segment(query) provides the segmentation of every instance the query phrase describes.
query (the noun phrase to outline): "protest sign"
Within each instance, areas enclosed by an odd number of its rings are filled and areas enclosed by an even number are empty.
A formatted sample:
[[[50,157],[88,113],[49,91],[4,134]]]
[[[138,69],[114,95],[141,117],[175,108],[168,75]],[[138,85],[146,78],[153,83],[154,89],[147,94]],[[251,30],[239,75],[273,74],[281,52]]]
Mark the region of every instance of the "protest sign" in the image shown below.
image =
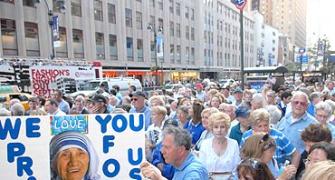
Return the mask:
[[[102,115],[83,115],[61,116],[14,117],[10,116],[6,117],[0,117],[0,179],[9,179],[13,180],[18,179],[32,180],[37,179],[54,179],[66,176],[78,177],[90,179],[107,179],[111,178],[120,179],[142,179],[139,166],[144,160],[144,155],[145,151],[144,146],[145,139],[144,130],[144,114],[104,114]],[[73,164],[77,164],[74,168]]]

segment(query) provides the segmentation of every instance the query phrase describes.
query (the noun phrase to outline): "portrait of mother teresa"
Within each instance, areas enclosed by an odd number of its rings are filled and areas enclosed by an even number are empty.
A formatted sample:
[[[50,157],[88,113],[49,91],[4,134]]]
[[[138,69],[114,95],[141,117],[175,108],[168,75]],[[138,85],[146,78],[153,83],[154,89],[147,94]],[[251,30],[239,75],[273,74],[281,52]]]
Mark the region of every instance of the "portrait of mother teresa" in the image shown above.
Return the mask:
[[[98,157],[94,149],[90,140],[84,135],[78,132],[71,131],[67,131],[59,134],[53,137],[50,143],[50,158],[51,176],[51,180],[97,180],[101,177],[97,174],[98,168]]]

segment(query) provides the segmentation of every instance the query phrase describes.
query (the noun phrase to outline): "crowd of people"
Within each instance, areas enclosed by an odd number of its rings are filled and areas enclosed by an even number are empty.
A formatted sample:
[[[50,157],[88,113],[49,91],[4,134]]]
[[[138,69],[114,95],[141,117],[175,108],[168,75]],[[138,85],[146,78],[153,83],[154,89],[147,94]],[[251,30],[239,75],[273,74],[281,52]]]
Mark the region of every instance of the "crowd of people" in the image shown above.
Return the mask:
[[[120,113],[143,113],[145,118],[146,144],[146,161],[141,164],[141,170],[144,177],[155,180],[166,179],[223,179],[268,180],[276,179],[281,180],[301,179],[306,180],[322,179],[329,180],[335,177],[335,82],[327,79],[324,83],[308,84],[301,83],[291,84],[285,84],[275,89],[270,83],[266,84],[258,91],[246,85],[242,87],[237,83],[221,86],[217,83],[195,82],[194,87],[184,86],[175,91],[168,91],[161,89],[148,92],[136,91],[135,86],[130,86],[127,93],[121,94],[119,87],[115,85],[111,91],[107,92],[102,85],[93,98],[82,95],[73,98],[65,97],[61,91],[56,90],[52,93],[51,98],[33,97],[29,99],[29,109],[25,110],[18,99],[11,100],[9,108],[1,107],[0,116],[42,115],[93,114]]]

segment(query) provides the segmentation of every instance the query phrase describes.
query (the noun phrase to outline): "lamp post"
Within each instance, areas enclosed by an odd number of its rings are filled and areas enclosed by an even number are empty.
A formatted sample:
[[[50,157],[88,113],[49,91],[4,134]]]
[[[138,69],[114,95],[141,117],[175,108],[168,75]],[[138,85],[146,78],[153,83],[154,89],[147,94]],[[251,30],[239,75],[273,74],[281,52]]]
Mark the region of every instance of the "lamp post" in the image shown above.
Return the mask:
[[[149,31],[154,33],[154,39],[155,49],[154,47],[155,53],[155,68],[154,68],[156,76],[155,79],[156,87],[159,83],[158,72],[159,65],[158,67],[158,57],[157,53],[158,55],[157,46],[157,33],[155,27],[153,27],[150,23],[147,28]],[[158,32],[162,32],[163,30],[161,26],[158,31]]]
[[[240,60],[241,68],[240,67],[241,75],[241,87],[243,91],[244,89],[244,39],[243,22],[243,10],[247,2],[247,0],[231,0],[231,2],[235,5],[238,10],[239,8],[240,14],[240,56],[241,56]]]
[[[58,31],[58,16],[54,16],[53,12],[50,7],[47,0],[44,0],[45,3],[47,8],[49,20],[48,22],[50,27],[51,35],[51,45],[52,51],[51,49],[50,59],[54,59],[55,57],[55,51],[54,40],[55,36],[54,31],[55,30],[57,29],[57,33]],[[66,9],[65,5],[65,1],[63,0],[56,0],[55,4],[61,13],[64,13]],[[40,3],[40,0],[35,0],[34,4],[35,3]]]

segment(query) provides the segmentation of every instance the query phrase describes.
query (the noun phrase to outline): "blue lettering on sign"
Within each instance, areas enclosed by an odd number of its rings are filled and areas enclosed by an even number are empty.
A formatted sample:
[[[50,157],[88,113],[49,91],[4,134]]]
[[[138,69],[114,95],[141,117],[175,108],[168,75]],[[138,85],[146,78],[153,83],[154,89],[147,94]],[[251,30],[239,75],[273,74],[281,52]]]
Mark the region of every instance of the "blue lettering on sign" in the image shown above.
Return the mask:
[[[107,135],[103,137],[103,151],[104,153],[108,153],[109,149],[109,147],[113,147],[114,146],[114,142],[112,142],[115,138],[115,136],[111,135]]]
[[[7,160],[10,164],[16,161],[17,176],[21,177],[25,174],[29,175],[28,180],[35,180],[37,179],[33,176],[33,172],[32,168],[33,164],[33,159],[28,156],[23,156],[26,150],[24,144],[17,142],[7,143]],[[7,118],[3,121],[0,120],[0,140],[7,140],[11,139],[15,140],[19,137],[21,130],[21,125],[22,123],[21,118],[11,119],[12,118]],[[36,117],[30,118],[25,118],[25,130],[26,134],[25,134],[27,138],[37,138],[41,136],[40,129],[40,119]]]
[[[133,149],[128,149],[128,160],[130,164],[134,165],[138,165],[142,162],[143,156],[143,150],[142,148],[138,148],[137,151],[137,155],[138,159],[136,160],[134,160]]]
[[[140,172],[141,172],[139,168],[133,168],[129,173],[129,177],[133,178],[131,179],[141,180],[142,178],[140,174]]]
[[[138,120],[138,121],[135,125],[135,118],[133,114],[130,114],[128,118],[123,114],[118,114],[114,116],[108,114],[103,117],[100,115],[96,115],[95,117],[96,121],[100,124],[100,129],[102,133],[106,133],[107,131],[107,126],[110,121],[111,123],[112,130],[119,133],[124,132],[127,128],[128,127],[133,131],[137,132],[143,129],[144,127],[144,118],[143,114],[140,114]],[[126,119],[129,119],[129,123],[128,120]]]
[[[118,161],[114,159],[110,159],[106,161],[105,161],[102,168],[103,168],[103,172],[105,176],[109,177],[113,177],[117,176],[120,170],[120,165]],[[109,168],[110,165],[113,165],[114,167],[114,171],[111,172]]]
[[[75,131],[85,133],[89,132],[88,131],[88,116],[82,115],[78,115],[76,116],[56,116],[52,117],[51,124],[51,131],[52,135],[56,135],[62,132],[67,131]]]
[[[6,118],[4,125],[3,125],[1,120],[0,122],[0,139],[3,140],[7,139],[7,134],[9,133],[11,137],[11,139],[17,139],[20,131],[21,123],[21,119],[19,118],[16,119],[14,123],[14,128],[13,126],[10,118]]]

